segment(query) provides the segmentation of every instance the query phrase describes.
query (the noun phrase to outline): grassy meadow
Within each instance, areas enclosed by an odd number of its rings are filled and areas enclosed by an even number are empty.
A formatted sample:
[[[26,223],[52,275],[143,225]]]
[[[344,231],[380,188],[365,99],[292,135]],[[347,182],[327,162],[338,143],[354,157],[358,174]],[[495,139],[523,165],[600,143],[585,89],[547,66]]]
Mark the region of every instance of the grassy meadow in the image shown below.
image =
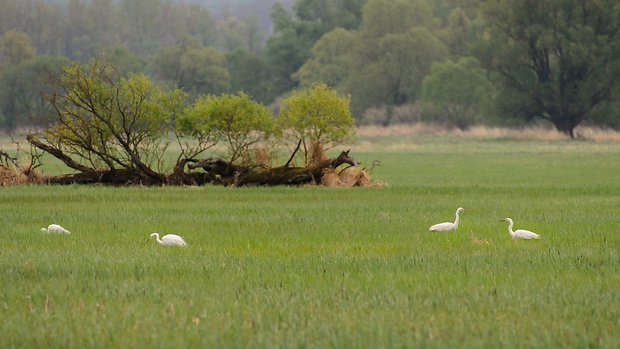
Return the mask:
[[[3,348],[388,348],[396,347],[455,348],[619,348],[620,340],[620,143],[611,141],[521,140],[497,137],[362,134],[350,154],[367,166],[378,159],[382,163],[371,171],[374,179],[387,185],[360,188],[288,187],[273,188],[44,186],[0,187],[0,342]],[[190,245],[186,248],[167,248],[146,240],[152,231],[182,235]],[[515,229],[525,228],[542,235],[540,241],[511,241],[504,217],[515,220]],[[456,233],[431,233],[426,229],[436,222],[453,221],[458,206],[466,208]],[[51,223],[63,224],[72,235],[44,235],[38,230]]]

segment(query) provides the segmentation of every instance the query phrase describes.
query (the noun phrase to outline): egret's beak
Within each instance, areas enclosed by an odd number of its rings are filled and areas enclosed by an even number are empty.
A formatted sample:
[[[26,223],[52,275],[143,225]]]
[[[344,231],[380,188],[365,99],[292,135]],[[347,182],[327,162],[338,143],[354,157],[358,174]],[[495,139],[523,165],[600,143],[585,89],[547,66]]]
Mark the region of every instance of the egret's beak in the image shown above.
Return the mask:
[[[507,221],[505,219],[501,219],[500,222]]]

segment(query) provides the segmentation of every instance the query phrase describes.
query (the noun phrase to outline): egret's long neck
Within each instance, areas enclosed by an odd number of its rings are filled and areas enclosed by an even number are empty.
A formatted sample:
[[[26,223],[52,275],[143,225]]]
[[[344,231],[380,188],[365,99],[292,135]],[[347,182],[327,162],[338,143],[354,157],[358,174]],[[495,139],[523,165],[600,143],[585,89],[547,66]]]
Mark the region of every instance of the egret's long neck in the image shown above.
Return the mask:
[[[156,239],[156,240],[158,243],[163,245],[163,242],[160,238],[159,234],[157,234],[155,235]]]
[[[513,236],[514,236],[513,225],[513,221],[509,221],[509,223],[508,230],[510,235]]]
[[[459,220],[459,211],[457,211],[456,214],[456,216],[454,224],[454,229],[456,230],[458,228]]]

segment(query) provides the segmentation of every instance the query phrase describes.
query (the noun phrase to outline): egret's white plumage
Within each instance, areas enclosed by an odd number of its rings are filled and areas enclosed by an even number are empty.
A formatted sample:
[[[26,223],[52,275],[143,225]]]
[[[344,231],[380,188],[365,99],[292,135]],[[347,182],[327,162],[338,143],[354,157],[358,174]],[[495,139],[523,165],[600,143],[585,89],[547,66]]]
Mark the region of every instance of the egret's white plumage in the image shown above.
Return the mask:
[[[155,237],[157,242],[161,245],[166,246],[187,246],[187,244],[184,239],[180,236],[173,234],[168,234],[164,236],[160,239],[160,237],[158,233],[155,232],[150,235],[149,239],[147,239],[147,242],[151,239]]]
[[[456,215],[455,220],[452,224],[452,222],[448,222],[440,223],[433,225],[428,229],[431,231],[442,231],[442,232],[455,230],[458,228],[459,220],[459,213],[465,210],[464,208],[460,207],[456,210]]]
[[[46,228],[41,228],[41,232],[46,233],[48,233],[53,234],[51,233],[58,234],[72,234],[68,230],[57,224],[51,224]]]
[[[541,236],[531,231],[522,229],[519,229],[513,232],[512,227],[513,229],[513,220],[510,218],[506,218],[501,220],[502,221],[507,221],[509,222],[508,231],[513,240],[520,239],[537,239]]]

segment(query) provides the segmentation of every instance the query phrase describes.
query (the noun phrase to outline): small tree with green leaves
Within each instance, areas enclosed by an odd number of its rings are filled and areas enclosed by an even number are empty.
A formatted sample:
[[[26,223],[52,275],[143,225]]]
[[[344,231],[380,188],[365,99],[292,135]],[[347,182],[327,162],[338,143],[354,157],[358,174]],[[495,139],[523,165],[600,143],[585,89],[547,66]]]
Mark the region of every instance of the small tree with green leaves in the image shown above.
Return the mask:
[[[253,147],[265,142],[273,135],[279,132],[278,126],[267,107],[251,99],[247,94],[241,92],[236,95],[225,94],[218,96],[211,95],[199,97],[194,104],[186,108],[185,113],[177,121],[177,128],[182,135],[187,135],[199,141],[205,149],[219,143],[223,145],[227,153],[222,155],[231,163],[237,163],[242,158],[247,165],[250,159],[250,151]]]
[[[300,150],[304,164],[309,165],[315,152],[328,149],[352,140],[354,133],[354,121],[350,112],[350,96],[339,96],[336,91],[321,83],[315,83],[307,88],[295,91],[283,101],[279,114],[280,125],[284,132],[284,137],[294,145],[294,149],[286,165],[288,165]]]
[[[60,76],[52,77],[56,92],[47,93],[46,97],[53,107],[54,112],[49,116],[49,127],[28,136],[29,141],[36,146],[60,157],[69,166],[82,172],[114,171],[123,170],[145,182],[165,182],[165,177],[161,172],[163,155],[169,144],[167,138],[171,130],[171,121],[182,109],[186,94],[180,89],[164,90],[154,85],[145,75],[131,74],[126,78],[120,77],[112,66],[96,62],[88,70],[75,63],[66,68]]]

